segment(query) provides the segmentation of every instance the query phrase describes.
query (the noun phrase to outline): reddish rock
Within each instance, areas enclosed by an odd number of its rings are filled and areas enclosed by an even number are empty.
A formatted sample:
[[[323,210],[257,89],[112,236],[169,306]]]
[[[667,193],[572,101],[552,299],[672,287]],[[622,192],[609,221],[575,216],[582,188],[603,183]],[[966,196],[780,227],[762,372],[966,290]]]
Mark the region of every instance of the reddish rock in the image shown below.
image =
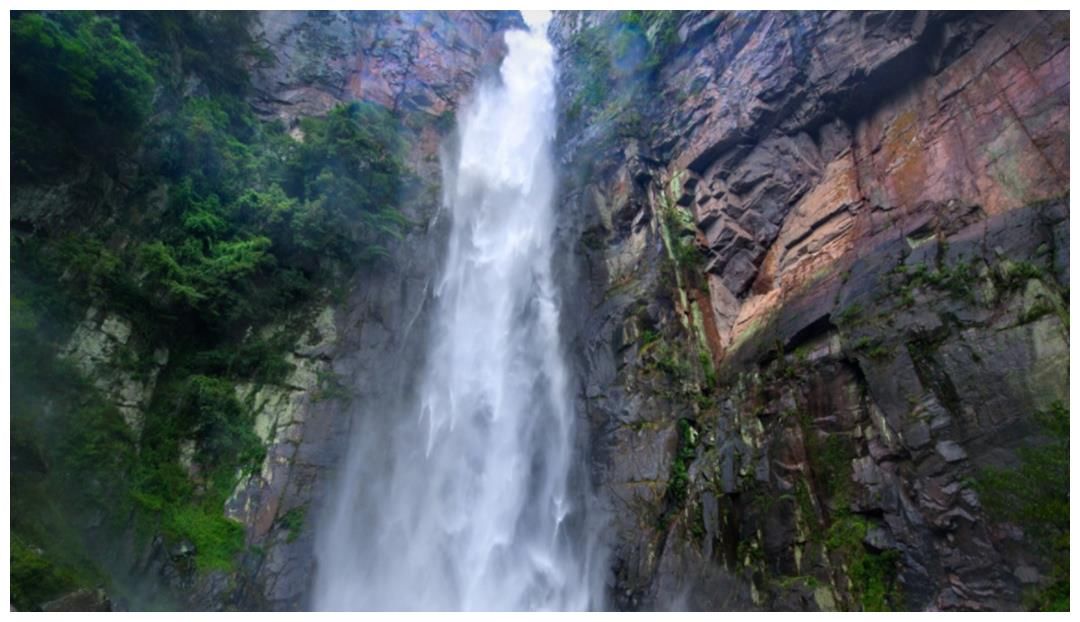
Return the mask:
[[[581,246],[564,312],[582,349],[583,401],[592,425],[594,473],[601,491],[629,491],[641,485],[639,465],[672,464],[663,435],[678,418],[691,419],[705,441],[689,466],[686,504],[640,494],[610,495],[615,607],[635,609],[692,608],[848,609],[864,605],[839,568],[844,557],[822,544],[821,534],[852,511],[871,526],[863,543],[899,560],[891,607],[914,609],[1009,609],[1019,607],[1023,586],[1009,568],[1041,564],[1019,536],[1004,540],[967,483],[975,467],[1016,463],[1015,446],[1039,435],[1029,415],[1067,394],[1067,331],[1046,307],[1060,304],[1068,273],[1068,13],[963,13],[931,12],[689,12],[674,19],[680,42],[647,81],[615,84],[596,110],[564,104],[567,117],[560,137],[567,188],[561,205],[568,229],[591,235],[604,223],[602,242]],[[657,224],[675,203],[692,211],[705,253],[699,268],[670,267]],[[585,30],[619,31],[617,14],[557,14],[554,39],[567,51]],[[657,371],[653,351],[666,346],[669,360],[694,360],[703,340],[719,369],[720,387],[713,392],[692,365]],[[622,222],[605,222],[601,207],[626,177],[632,180]],[[1003,292],[1000,277],[1008,262],[1020,262],[1040,276]],[[566,72],[560,92],[580,104],[580,73]],[[645,326],[661,342],[641,347],[621,326]],[[618,122],[630,110],[648,130],[634,134]],[[702,338],[692,319],[694,305],[706,312]],[[631,439],[617,422],[642,422]],[[582,201],[581,176],[595,198]],[[671,192],[672,179],[695,180]],[[648,481],[652,496],[663,482]]]

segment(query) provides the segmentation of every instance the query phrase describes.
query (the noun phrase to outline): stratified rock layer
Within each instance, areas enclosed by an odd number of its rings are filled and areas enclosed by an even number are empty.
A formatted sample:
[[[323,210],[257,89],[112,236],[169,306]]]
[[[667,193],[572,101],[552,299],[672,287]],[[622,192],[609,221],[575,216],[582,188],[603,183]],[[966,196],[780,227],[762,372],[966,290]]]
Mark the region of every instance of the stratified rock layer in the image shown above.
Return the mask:
[[[635,79],[616,79],[598,104],[589,97],[595,75],[581,55],[582,41],[604,42],[613,67],[624,66],[628,35],[658,47],[662,26],[602,13],[559,14],[552,30],[564,53],[563,151],[567,258],[571,330],[581,353],[581,404],[590,416],[597,483],[611,507],[614,553],[613,604],[619,608],[926,609],[1007,609],[1019,607],[1023,587],[1040,582],[1037,560],[1018,529],[989,521],[970,482],[984,467],[1016,464],[1016,448],[1040,439],[1032,414],[1068,397],[1068,16],[1064,13],[688,13],[675,18],[679,43]],[[867,558],[891,567],[886,594],[871,594],[850,569]],[[840,536],[866,532],[852,547]]]

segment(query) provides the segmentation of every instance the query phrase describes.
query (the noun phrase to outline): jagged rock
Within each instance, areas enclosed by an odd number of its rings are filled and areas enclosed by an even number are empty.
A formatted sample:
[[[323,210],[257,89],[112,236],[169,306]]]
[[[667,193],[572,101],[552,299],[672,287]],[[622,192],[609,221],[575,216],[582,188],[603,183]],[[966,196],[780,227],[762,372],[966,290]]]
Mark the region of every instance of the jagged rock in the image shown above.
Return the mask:
[[[935,449],[940,456],[947,462],[957,462],[966,459],[967,455],[961,446],[954,442],[955,441],[940,441],[936,444]]]
[[[138,437],[142,429],[145,409],[149,406],[159,373],[168,361],[168,350],[164,347],[155,347],[132,339],[132,325],[130,321],[114,313],[108,313],[91,306],[60,352],[60,356],[70,361],[117,407],[128,426]],[[141,359],[143,369],[135,371],[124,361],[131,358]]]
[[[307,600],[315,569],[313,530],[304,530],[297,539],[284,536],[279,520],[291,507],[310,507],[313,518],[324,508],[356,419],[394,410],[395,392],[419,366],[414,356],[425,335],[432,272],[447,229],[437,221],[429,228],[419,227],[392,251],[392,271],[373,271],[348,284],[340,303],[319,309],[285,358],[294,368],[280,385],[238,384],[237,397],[253,406],[256,434],[268,445],[262,469],[239,482],[226,504],[226,516],[244,524],[248,543],[260,548],[244,555],[240,570],[228,579],[209,577],[200,580],[192,597],[203,609],[217,609],[226,603],[239,609],[297,610],[311,607]],[[418,179],[438,179],[441,131],[435,125],[448,118],[479,78],[494,71],[502,54],[501,31],[524,25],[516,12],[388,11],[384,12],[261,12],[257,31],[273,52],[275,60],[253,72],[254,104],[261,117],[282,119],[288,125],[304,115],[322,115],[334,106],[354,100],[372,101],[396,111],[417,137],[409,141],[407,162]],[[430,222],[438,207],[438,193],[401,207],[415,222]]]
[[[987,539],[983,509],[965,482],[972,468],[1014,462],[1016,444],[1031,434],[1030,414],[1067,397],[1067,331],[1058,318],[1067,253],[1068,36],[1064,13],[957,13],[931,12],[806,13],[692,12],[677,18],[681,46],[662,62],[637,113],[649,123],[652,133],[617,139],[590,124],[567,120],[560,138],[562,162],[588,171],[589,201],[582,201],[573,174],[568,174],[562,217],[576,223],[613,222],[608,205],[619,201],[663,212],[665,181],[679,175],[694,180],[669,198],[692,209],[705,255],[699,284],[679,287],[652,267],[664,244],[653,229],[638,228],[584,245],[566,272],[574,276],[564,313],[582,352],[582,401],[589,412],[596,476],[618,519],[613,524],[616,606],[645,610],[692,602],[695,590],[750,591],[750,603],[764,608],[847,609],[860,607],[842,575],[834,575],[804,547],[807,533],[825,531],[836,512],[858,511],[871,527],[863,541],[871,552],[899,554],[899,591],[889,605],[913,609],[1013,608],[1019,603],[1020,579],[1009,570],[1028,555]],[[638,482],[641,451],[612,420],[655,422],[656,429],[689,414],[713,444],[688,468],[707,542],[695,546],[682,517],[660,537],[645,527],[671,503],[654,491],[666,483],[662,468],[650,496],[623,494]],[[718,409],[693,403],[653,377],[627,342],[640,339],[641,309],[649,308],[649,326],[680,335],[698,300],[723,388]],[[586,28],[617,30],[617,15],[557,13],[552,38],[565,49]],[[1031,263],[1040,274],[1030,282],[1002,286],[1002,270]],[[709,563],[674,564],[705,553],[727,559],[725,578],[709,577]],[[796,569],[824,583],[810,593],[791,580]],[[562,78],[569,97],[581,90],[571,71]],[[600,108],[635,88],[619,84]]]
[[[105,612],[112,611],[111,602],[103,589],[91,589],[83,588],[67,594],[45,603],[41,606],[43,612]]]
[[[315,14],[299,11],[268,11],[260,13],[260,37],[268,43],[276,59],[254,75],[253,83],[258,92],[258,102],[266,114],[290,121],[300,116],[322,115],[339,102],[354,100],[373,101],[395,110],[420,111],[435,116],[451,111],[479,74],[496,62],[502,41],[491,34],[508,28],[524,26],[518,15],[509,12],[363,11],[328,11]]]

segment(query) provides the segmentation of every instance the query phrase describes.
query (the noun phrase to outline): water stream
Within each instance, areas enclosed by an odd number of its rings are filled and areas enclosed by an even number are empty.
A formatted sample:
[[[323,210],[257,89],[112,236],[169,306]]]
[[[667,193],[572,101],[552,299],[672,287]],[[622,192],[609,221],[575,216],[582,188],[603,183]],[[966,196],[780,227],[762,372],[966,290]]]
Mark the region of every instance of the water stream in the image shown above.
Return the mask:
[[[354,446],[334,507],[318,533],[315,608],[334,610],[570,610],[602,607],[602,577],[596,537],[588,527],[587,488],[579,475],[583,458],[575,453],[575,418],[569,373],[560,339],[558,291],[552,273],[554,234],[552,142],[555,134],[555,53],[542,23],[504,34],[508,50],[497,81],[481,85],[458,115],[460,148],[446,174],[443,217],[452,219],[448,250],[434,294],[434,323],[420,380],[402,411],[364,428]]]

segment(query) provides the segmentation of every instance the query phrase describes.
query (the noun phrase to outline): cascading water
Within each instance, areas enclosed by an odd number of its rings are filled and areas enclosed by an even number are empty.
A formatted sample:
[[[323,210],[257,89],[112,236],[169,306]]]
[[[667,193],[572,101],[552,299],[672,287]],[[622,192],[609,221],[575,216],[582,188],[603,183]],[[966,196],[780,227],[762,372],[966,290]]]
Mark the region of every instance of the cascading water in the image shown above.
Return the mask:
[[[529,31],[508,31],[500,83],[481,86],[470,106],[459,115],[460,150],[454,171],[447,172],[445,202],[451,221],[448,252],[435,296],[434,322],[425,365],[413,397],[397,416],[361,423],[334,508],[318,532],[315,607],[334,610],[449,610],[584,609],[601,607],[603,577],[595,530],[588,527],[586,486],[581,481],[582,459],[574,450],[574,411],[567,368],[560,345],[558,297],[552,274],[554,238],[552,141],[555,133],[555,53],[545,34],[545,23],[533,24]]]

